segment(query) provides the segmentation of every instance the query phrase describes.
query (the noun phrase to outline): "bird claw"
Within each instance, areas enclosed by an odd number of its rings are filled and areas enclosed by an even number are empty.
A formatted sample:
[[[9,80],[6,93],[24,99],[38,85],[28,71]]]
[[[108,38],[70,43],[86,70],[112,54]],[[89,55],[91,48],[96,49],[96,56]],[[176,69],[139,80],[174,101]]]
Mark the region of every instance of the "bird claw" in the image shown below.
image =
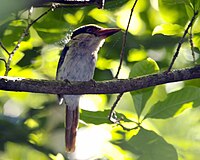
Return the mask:
[[[71,84],[71,83],[68,79],[64,79],[64,80],[66,83]]]
[[[91,82],[94,87],[96,86],[96,83],[94,79],[90,79],[89,82]]]

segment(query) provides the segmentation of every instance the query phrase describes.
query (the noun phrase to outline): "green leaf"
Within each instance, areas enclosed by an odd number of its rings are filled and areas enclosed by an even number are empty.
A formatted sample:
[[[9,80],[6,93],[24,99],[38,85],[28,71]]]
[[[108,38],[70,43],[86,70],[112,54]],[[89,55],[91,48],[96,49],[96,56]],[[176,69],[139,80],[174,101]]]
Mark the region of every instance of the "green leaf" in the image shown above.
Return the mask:
[[[167,5],[172,4],[170,5],[179,4],[184,4],[182,3],[186,4],[184,3],[189,3],[189,0],[160,0],[165,4],[169,4]]]
[[[0,141],[1,145],[0,146],[0,150],[2,150],[4,149],[4,145],[9,141],[16,142],[26,143],[28,138],[29,131],[27,126],[24,125],[23,120],[23,119],[16,118],[7,116],[0,115]]]
[[[153,35],[157,34],[170,35],[177,35],[181,34],[184,30],[184,27],[181,26],[177,24],[162,24],[157,26],[154,28],[152,35],[153,33]]]
[[[4,45],[7,49],[12,50],[16,44],[15,44],[20,38],[24,31],[24,30],[26,27],[27,26],[24,20],[14,20],[16,21],[12,21],[6,29],[4,33],[4,35],[2,39],[2,41]],[[24,40],[24,41],[28,39],[29,37],[30,36],[26,36]],[[10,48],[7,47],[11,47],[11,49]]]
[[[199,48],[195,47],[194,46],[194,51],[199,54],[200,54],[200,52]]]
[[[80,117],[80,119],[87,123],[89,123],[97,125],[105,123],[110,123],[109,118],[108,120],[108,116],[110,112],[110,110],[98,111],[94,111],[96,112],[91,111],[81,110]],[[117,117],[123,117],[123,121],[126,122],[134,122],[126,118],[123,114],[119,113],[117,113]]]
[[[194,12],[193,5],[192,7],[190,3],[189,5],[185,5],[186,10],[187,14],[190,19],[194,16]]]
[[[132,92],[131,93],[135,108],[138,116],[140,117],[140,116],[142,112],[145,107],[145,105],[148,100],[151,96],[153,92],[154,88],[155,87],[152,87],[148,88]]]
[[[157,64],[153,59],[149,58],[147,58],[147,59],[137,63],[136,64],[132,66],[131,71],[129,77],[130,78],[138,77],[140,76],[147,75],[151,74],[156,73],[159,71],[159,68]]]
[[[198,11],[200,8],[200,1],[198,0],[189,0],[193,7],[195,11]]]
[[[163,138],[155,133],[156,132],[146,130],[142,128],[141,128],[139,132],[136,136],[134,136],[128,141],[126,142],[125,140],[123,143],[119,144],[118,145],[125,150],[127,150],[131,152],[138,157],[137,160],[177,160],[178,158],[177,153],[175,149],[172,145],[167,143]]]
[[[62,11],[58,10],[56,10],[53,12],[48,13],[48,16],[47,16],[34,24],[33,26],[35,30],[36,30],[38,34],[42,39],[44,42],[49,43],[57,42],[61,40],[62,39],[64,39],[67,32],[67,30],[69,34],[69,26],[62,16],[59,16],[65,14],[60,12]]]
[[[183,111],[185,108],[184,103],[185,105],[189,103],[194,107],[197,107],[200,103],[199,101],[200,97],[200,89],[195,87],[186,87],[178,91],[170,93],[164,101],[160,101],[153,106],[152,107],[150,111],[146,116],[146,117],[151,118],[168,118],[174,116],[179,110],[179,113]],[[180,108],[183,107],[183,109]],[[192,101],[192,105],[191,103]]]
[[[159,5],[159,11],[162,17],[165,22],[174,24],[175,23],[180,25],[184,27],[188,20],[188,16],[185,7],[186,4],[189,4],[188,0],[160,0],[158,1]]]
[[[158,72],[159,71],[159,67],[158,66],[154,60],[150,58],[149,58],[145,60],[137,63],[131,68],[131,71],[129,77],[135,77],[139,76],[146,75]],[[144,108],[146,103],[152,94],[154,87],[149,87],[151,88],[147,88],[136,91],[131,92],[132,97],[136,111],[138,115],[139,116],[140,116]]]
[[[122,6],[128,2],[130,1],[128,0],[122,0],[118,1],[114,0],[110,0],[106,2],[105,8],[108,8],[110,10],[118,8],[116,7],[121,7]]]

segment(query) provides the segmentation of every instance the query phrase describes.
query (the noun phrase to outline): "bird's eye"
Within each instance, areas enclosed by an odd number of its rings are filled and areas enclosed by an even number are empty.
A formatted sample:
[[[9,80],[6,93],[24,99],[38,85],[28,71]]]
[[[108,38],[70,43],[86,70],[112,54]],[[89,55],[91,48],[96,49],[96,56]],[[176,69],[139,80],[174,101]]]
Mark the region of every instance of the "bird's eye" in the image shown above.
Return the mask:
[[[95,30],[93,28],[89,28],[86,30],[88,33],[91,33]]]

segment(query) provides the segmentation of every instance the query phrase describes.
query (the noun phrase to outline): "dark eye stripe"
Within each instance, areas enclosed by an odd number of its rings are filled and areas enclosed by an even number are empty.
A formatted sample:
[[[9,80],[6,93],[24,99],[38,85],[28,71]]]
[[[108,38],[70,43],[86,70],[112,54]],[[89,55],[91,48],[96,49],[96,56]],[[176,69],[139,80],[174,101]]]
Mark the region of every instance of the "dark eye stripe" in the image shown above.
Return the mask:
[[[74,31],[71,37],[72,38],[82,33],[96,34],[95,33],[95,31],[100,29],[100,27],[95,26],[91,25],[89,26],[84,26],[79,28]]]

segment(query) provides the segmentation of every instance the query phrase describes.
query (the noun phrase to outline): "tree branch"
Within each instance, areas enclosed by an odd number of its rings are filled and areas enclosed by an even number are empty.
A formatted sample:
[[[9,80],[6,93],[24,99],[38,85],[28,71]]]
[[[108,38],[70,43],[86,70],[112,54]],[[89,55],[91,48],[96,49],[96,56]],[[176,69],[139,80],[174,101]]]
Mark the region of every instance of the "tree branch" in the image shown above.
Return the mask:
[[[74,94],[74,95],[81,94],[112,94],[132,91],[167,83],[188,80],[193,79],[200,78],[200,65],[192,68],[190,68],[177,70],[169,72],[164,72],[136,78],[127,79],[111,80],[100,82],[88,81],[90,82],[73,82],[69,83],[62,81],[48,80],[26,79],[16,78],[4,77],[0,77],[0,90],[12,91],[29,92],[41,93],[56,94],[69,94],[67,95]]]
[[[105,0],[42,0],[38,3],[36,3],[35,2],[34,7],[50,7],[52,4],[53,3],[59,4],[59,7],[72,7],[83,6],[96,5],[99,9],[103,9],[104,7]]]

